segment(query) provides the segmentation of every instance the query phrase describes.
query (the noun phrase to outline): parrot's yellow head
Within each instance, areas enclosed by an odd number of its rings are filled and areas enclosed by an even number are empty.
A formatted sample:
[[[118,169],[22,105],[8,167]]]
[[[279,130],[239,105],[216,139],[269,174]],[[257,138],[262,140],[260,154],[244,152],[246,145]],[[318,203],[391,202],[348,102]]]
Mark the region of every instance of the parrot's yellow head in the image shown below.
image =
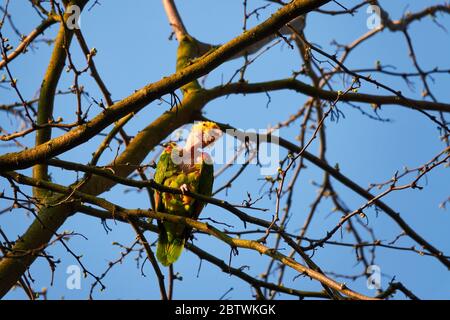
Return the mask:
[[[211,145],[221,137],[222,133],[221,129],[216,123],[208,121],[203,121],[199,122],[196,122],[193,126],[189,135],[186,142],[186,149],[193,149],[204,148]]]

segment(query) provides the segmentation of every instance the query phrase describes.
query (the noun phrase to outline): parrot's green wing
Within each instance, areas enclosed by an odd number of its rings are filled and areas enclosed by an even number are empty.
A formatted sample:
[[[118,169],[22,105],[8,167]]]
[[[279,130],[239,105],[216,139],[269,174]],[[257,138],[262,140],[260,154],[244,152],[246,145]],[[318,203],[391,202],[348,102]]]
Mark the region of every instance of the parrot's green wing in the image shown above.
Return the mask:
[[[164,173],[158,172],[155,175],[155,182],[158,178],[165,186],[173,188],[180,188],[184,183],[190,191],[207,196],[211,196],[214,177],[213,172],[213,165],[205,162],[195,165],[186,172],[172,162],[169,154],[168,160],[163,153],[157,167],[157,171],[162,169]],[[170,265],[178,259],[182,252],[185,242],[189,237],[192,229],[181,224],[166,222],[160,223],[160,235],[157,250],[157,258],[162,264],[166,266]],[[198,218],[205,204],[204,202],[198,200],[185,195],[177,195],[169,193],[161,193],[155,192],[155,203],[159,203],[158,208],[167,213],[194,219]]]
[[[156,167],[154,178],[155,182],[162,184],[164,180],[166,173],[167,169],[169,166],[169,162],[171,161],[171,157],[170,152],[166,149],[165,149],[160,156],[159,160]]]
[[[204,196],[211,197],[214,179],[214,168],[212,164],[206,162],[202,162],[202,164],[198,165],[199,172],[198,179],[196,182],[197,187],[193,191]],[[189,218],[196,220],[198,219],[204,207],[207,203],[195,199],[191,207],[189,214]],[[184,233],[184,238],[186,242],[189,238],[193,228],[186,227]]]
[[[154,181],[160,184],[164,185],[167,178],[169,178],[177,174],[180,169],[178,167],[172,160],[172,149],[177,147],[175,143],[171,143],[170,147],[164,149],[157,164],[154,177]],[[155,190],[154,197],[156,210],[162,212],[166,212],[162,201],[161,192]]]
[[[178,258],[182,251],[184,246],[184,239],[182,238],[176,237],[177,225],[167,222],[162,222],[158,220],[159,236],[157,251],[157,258],[163,265],[167,266],[174,262]],[[172,149],[177,147],[174,143],[163,151],[157,164],[154,177],[154,181],[165,186],[169,186],[171,181],[178,175],[181,170],[172,160]],[[168,202],[163,199],[169,195],[159,191],[155,191],[154,194],[155,205],[158,212],[162,212],[170,214],[178,214],[166,206]]]
[[[200,174],[198,184],[198,190],[195,192],[211,198],[214,179],[214,170],[213,165],[204,161],[201,165],[200,170]],[[191,218],[197,220],[201,212],[206,203],[198,200],[195,200],[193,207],[193,210]]]

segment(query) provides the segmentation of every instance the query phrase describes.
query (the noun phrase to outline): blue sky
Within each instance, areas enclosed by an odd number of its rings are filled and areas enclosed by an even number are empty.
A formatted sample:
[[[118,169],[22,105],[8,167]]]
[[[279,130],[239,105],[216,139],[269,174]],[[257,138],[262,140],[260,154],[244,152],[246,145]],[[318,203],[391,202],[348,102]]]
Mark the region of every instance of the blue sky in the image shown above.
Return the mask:
[[[114,100],[120,100],[139,88],[174,72],[177,42],[168,40],[171,31],[160,1],[133,0],[126,6],[113,1],[105,1],[82,14],[81,27],[89,46],[97,49],[96,64]],[[420,114],[399,106],[382,106],[381,117],[392,119],[392,123],[381,123],[369,119],[347,105],[337,105],[345,116],[336,121],[327,121],[328,143],[327,158],[331,165],[338,163],[342,172],[363,186],[390,179],[397,170],[423,164],[443,149],[436,126]],[[448,232],[450,225],[450,213],[437,207],[449,196],[449,170],[441,168],[427,175],[426,189],[395,192],[384,200],[425,238],[448,255],[450,251]],[[304,95],[284,91],[271,93],[271,103],[266,109],[267,97],[263,94],[220,98],[210,103],[205,110],[207,117],[244,129],[264,129],[288,118],[308,99]],[[395,276],[421,298],[450,299],[450,273],[434,259],[410,252],[390,251],[379,247],[376,261],[383,273],[383,287]],[[88,240],[76,236],[67,243],[77,252],[83,254],[83,261],[93,273],[99,275],[107,268],[108,262],[119,258],[121,249],[110,244],[115,241],[127,246],[134,242],[135,235],[128,225],[109,222],[112,231],[106,234],[99,220],[76,214],[68,220],[61,230],[72,230],[83,234]],[[226,42],[242,32],[242,1],[216,1],[192,0],[179,2],[179,10],[190,33],[201,41],[216,44]],[[217,299],[232,287],[227,299],[251,298],[251,287],[204,261],[198,278],[199,258],[186,250],[174,268],[184,279],[176,282],[174,298]],[[159,299],[159,293],[153,272],[147,262],[144,278],[132,255],[105,278],[105,292],[93,291],[96,299]],[[334,49],[330,42],[347,43],[367,32],[366,22],[368,15],[363,7],[355,16],[322,16],[316,13],[310,14],[305,32],[310,41],[330,52]],[[399,33],[382,32],[350,56],[347,66],[354,68],[373,67],[378,59],[384,65],[395,65],[398,71],[413,71],[404,37]],[[450,36],[428,17],[410,27],[420,64],[425,70],[437,67],[449,70]],[[66,289],[67,267],[77,263],[60,244],[49,249],[51,254],[62,259],[56,271],[54,285],[49,287],[51,273],[45,260],[38,260],[31,268],[35,290],[47,286],[49,299],[86,299],[93,278],[83,279],[81,291]],[[248,81],[262,81],[286,78],[300,68],[298,52],[281,43],[262,56],[247,71]],[[16,59],[10,66],[22,93],[28,98],[36,97],[52,48],[39,41],[38,49]],[[308,169],[303,171],[298,182],[290,225],[293,231],[298,231],[316,194],[312,181],[320,182],[323,173],[307,162]],[[362,273],[362,265],[355,265],[353,249],[328,246],[315,253],[314,260],[326,271],[351,274]],[[217,196],[233,203],[241,203],[249,192],[256,197],[261,186],[259,168],[251,166],[227,194],[223,192]],[[10,8],[17,27],[26,34],[39,23],[39,18],[26,1],[11,1]],[[308,236],[319,239],[339,221],[339,216],[331,214],[332,204],[324,201],[313,221]],[[17,210],[0,216],[0,225],[11,240],[22,234],[32,220],[24,211]],[[149,207],[145,193],[124,192],[124,188],[117,187],[102,196],[128,208]],[[401,232],[392,221],[370,209],[367,214],[379,240],[392,240]],[[154,102],[137,115],[125,129],[133,135],[167,109],[167,105]],[[252,265],[248,273],[256,277],[266,270],[268,259],[243,249],[232,260],[233,266]],[[408,10],[413,12],[441,1],[401,1],[380,1],[395,20]],[[240,59],[224,64],[206,77],[206,87],[212,87],[228,80],[243,63]],[[198,236],[196,244],[228,262],[230,248],[209,236]],[[376,79],[401,90],[406,96],[421,99],[422,84],[415,78],[413,90],[397,79],[378,75]],[[101,140],[95,137],[88,144],[71,151],[61,158],[73,161],[86,162]],[[450,102],[449,75],[436,75],[432,84],[433,93],[442,101]],[[75,105],[74,97],[60,96],[55,101],[55,115],[70,121]],[[225,211],[209,205],[204,211],[204,216],[232,224],[236,230],[242,229],[242,223]],[[295,279],[295,272],[288,271],[284,285],[304,290],[321,290],[317,283],[304,278]],[[335,181],[335,187],[350,208],[355,209],[364,204],[364,200]],[[53,181],[63,184],[72,183],[77,176],[57,169],[52,171]],[[81,80],[87,91],[98,100],[101,96],[91,78],[84,74]],[[18,100],[13,91],[0,88],[0,104]],[[281,129],[280,134],[293,142],[298,133],[299,122],[288,129]],[[366,288],[365,279],[354,282],[345,280],[350,287],[367,294],[375,294]],[[64,73],[58,88],[65,91],[72,84],[73,74]],[[84,68],[84,60],[75,41],[73,52],[76,63]],[[15,121],[1,113],[0,126],[11,129]],[[388,94],[364,82],[360,92]],[[275,210],[274,200],[264,197],[257,205]],[[5,297],[11,299],[25,299],[22,290],[14,290]],[[450,30],[450,17],[438,15],[437,21]],[[220,186],[236,171],[237,167],[216,181],[215,187]],[[271,6],[261,13],[261,21],[272,13],[277,7]],[[100,162],[107,163],[117,151],[113,147]],[[54,26],[45,33],[45,39],[54,37],[58,27]],[[397,244],[412,247],[413,242],[404,237]],[[336,80],[333,84],[336,89],[345,90],[346,84]],[[249,212],[267,220],[271,218],[270,213]],[[251,8],[257,8],[265,1],[249,1]],[[20,141],[31,146],[34,137],[28,136]],[[17,37],[5,30],[14,45],[18,43]],[[315,141],[308,151],[316,153],[319,145]],[[344,233],[342,241],[353,241],[352,236]],[[9,189],[4,180],[0,180],[0,189]],[[100,111],[92,104],[90,116]],[[147,234],[151,242],[156,240],[155,234]],[[340,9],[334,4],[328,4],[327,9]],[[344,5],[351,6],[353,1],[341,0]],[[253,17],[249,22],[253,26],[259,22]],[[2,148],[2,153],[15,148]],[[333,240],[341,240],[338,233]]]

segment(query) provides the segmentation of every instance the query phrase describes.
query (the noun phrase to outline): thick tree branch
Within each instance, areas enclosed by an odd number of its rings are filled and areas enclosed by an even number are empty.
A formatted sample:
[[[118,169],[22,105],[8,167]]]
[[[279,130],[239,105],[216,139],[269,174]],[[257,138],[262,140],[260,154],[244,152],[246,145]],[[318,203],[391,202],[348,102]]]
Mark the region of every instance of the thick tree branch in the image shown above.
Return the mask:
[[[64,67],[67,55],[73,35],[73,31],[69,30],[66,26],[66,20],[71,16],[67,12],[63,17],[54,45],[54,47],[46,72],[41,83],[37,114],[37,126],[49,124],[53,119],[53,108],[57,86]],[[48,142],[51,138],[52,126],[46,126],[36,131],[35,145],[38,146]],[[33,174],[34,178],[48,180],[48,167],[44,164],[39,164],[33,167]],[[33,191],[36,198],[44,198],[46,193],[36,188]],[[79,5],[83,8],[87,0],[81,1],[71,1],[68,5]]]
[[[235,83],[217,87],[211,89],[210,94],[217,97],[232,94],[240,94],[261,93],[280,90],[292,90],[307,95],[307,96],[322,99],[328,101],[334,101],[339,97],[339,101],[352,102],[359,102],[371,104],[376,106],[387,105],[397,105],[407,107],[407,108],[434,111],[450,112],[450,104],[421,100],[407,99],[403,99],[397,96],[391,96],[375,95],[349,92],[344,95],[339,95],[339,93],[334,91],[329,91],[314,87],[298,80],[292,78],[290,79],[277,80],[258,83]]]
[[[183,37],[184,35],[188,34],[186,29],[180,16],[175,4],[174,0],[162,0],[164,8],[170,24],[177,39],[179,42]]]
[[[197,60],[191,65],[178,72],[155,83],[147,85],[128,97],[118,102],[85,124],[79,126],[71,131],[44,144],[23,151],[0,156],[0,171],[8,171],[26,168],[71,149],[90,139],[115,121],[130,113],[138,111],[159,97],[172,92],[191,81],[211,71],[236,54],[254,43],[268,36],[299,15],[304,14],[330,1],[331,0],[296,0],[285,6],[264,22],[220,47],[211,53]]]

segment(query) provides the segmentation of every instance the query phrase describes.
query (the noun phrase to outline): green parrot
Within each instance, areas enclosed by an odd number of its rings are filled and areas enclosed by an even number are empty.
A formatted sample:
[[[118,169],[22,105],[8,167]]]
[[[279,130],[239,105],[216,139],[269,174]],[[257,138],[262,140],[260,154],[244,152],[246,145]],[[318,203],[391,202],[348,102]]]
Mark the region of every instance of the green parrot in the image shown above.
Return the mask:
[[[220,128],[214,122],[197,122],[193,127],[188,137],[184,148],[180,148],[174,143],[169,143],[162,153],[156,167],[154,181],[168,187],[180,189],[183,194],[174,194],[155,190],[154,195],[156,211],[195,219],[199,217],[205,203],[184,194],[187,190],[207,196],[211,196],[214,178],[213,164],[208,154],[203,152],[203,148],[212,144],[221,136]],[[184,225],[165,221],[161,222],[157,221],[160,233],[157,248],[157,259],[165,266],[169,266],[177,260],[181,254],[185,244],[191,233],[191,228]]]

